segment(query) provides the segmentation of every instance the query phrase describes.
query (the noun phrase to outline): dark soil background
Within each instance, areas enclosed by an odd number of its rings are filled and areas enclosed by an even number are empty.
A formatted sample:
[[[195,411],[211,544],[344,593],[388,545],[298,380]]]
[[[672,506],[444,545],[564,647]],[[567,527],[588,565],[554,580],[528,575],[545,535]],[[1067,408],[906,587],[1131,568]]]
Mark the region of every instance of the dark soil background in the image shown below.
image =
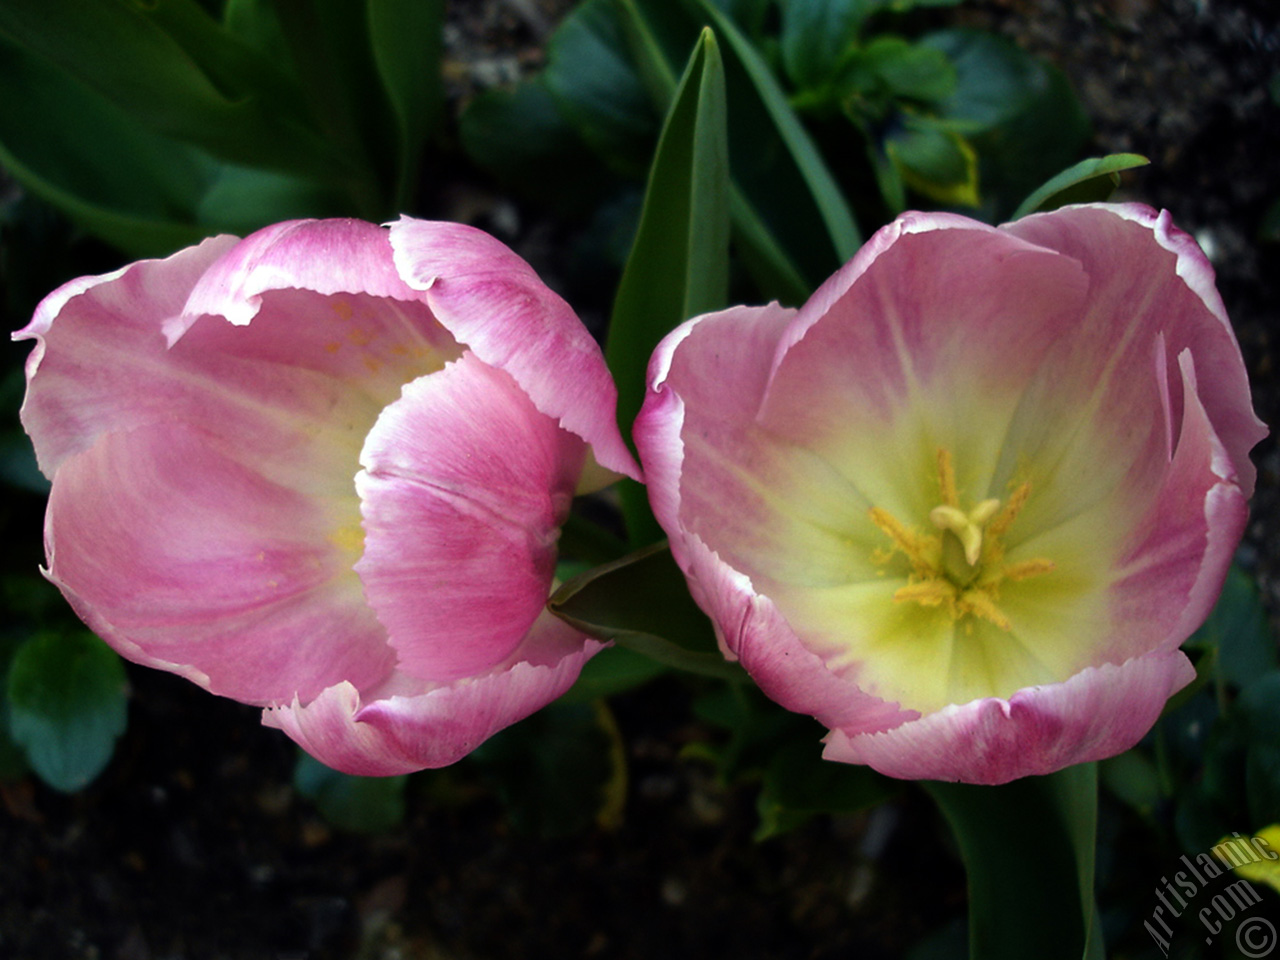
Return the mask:
[[[631,769],[622,825],[550,841],[517,834],[494,793],[468,764],[410,780],[405,826],[385,836],[348,835],[332,828],[291,784],[295,750],[282,735],[259,727],[258,711],[206,695],[183,680],[130,666],[130,724],[110,767],[89,789],[72,796],[58,795],[32,778],[0,786],[0,958],[16,960],[260,960],[414,960],[526,958],[893,958],[964,910],[964,874],[928,801],[914,789],[869,815],[818,819],[790,835],[756,844],[753,789],[719,785],[701,763],[677,758],[682,745],[716,736],[691,718],[682,688],[664,680],[613,704]],[[1280,14],[1273,0],[983,0],[955,11],[962,21],[1003,32],[1068,72],[1096,125],[1096,153],[1136,150],[1152,158],[1152,167],[1127,177],[1123,196],[1164,207],[1209,250],[1250,368],[1259,416],[1274,424],[1280,405],[1275,305],[1280,302],[1280,248],[1257,241],[1264,209],[1280,196],[1280,112],[1267,91],[1280,69]],[[460,95],[538,67],[542,42],[567,3],[508,2],[454,5],[448,37],[450,83]],[[452,178],[438,186],[442,216],[484,222],[555,277],[557,233],[473,175]],[[1262,475],[1242,559],[1280,605],[1280,454],[1269,440],[1256,451]],[[31,518],[31,541],[12,546],[38,559],[38,518]]]

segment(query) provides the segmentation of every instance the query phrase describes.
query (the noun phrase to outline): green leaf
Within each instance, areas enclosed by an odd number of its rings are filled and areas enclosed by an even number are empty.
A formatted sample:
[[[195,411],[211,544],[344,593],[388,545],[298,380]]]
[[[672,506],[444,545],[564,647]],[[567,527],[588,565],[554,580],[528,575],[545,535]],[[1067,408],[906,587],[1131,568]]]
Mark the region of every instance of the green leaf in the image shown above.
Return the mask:
[[[512,90],[491,89],[477,96],[460,117],[460,135],[466,154],[511,189],[569,215],[585,214],[603,205],[617,189],[621,180],[590,150],[573,125],[563,115],[541,78],[521,84]]]
[[[10,731],[13,740],[23,748],[34,771],[54,789],[70,793],[87,786],[109,762],[117,739],[126,727],[127,682],[120,658],[98,638],[85,632],[39,635],[26,641],[13,657],[7,681]]]
[[[1245,780],[1243,793],[1247,800],[1250,822],[1255,825],[1265,825],[1280,822],[1280,670],[1274,670],[1257,678],[1242,691],[1238,702],[1245,752]]]
[[[557,702],[566,703],[582,703],[610,697],[639,687],[668,672],[667,666],[649,657],[623,646],[611,646],[599,652],[586,663],[574,684]]]
[[[547,47],[548,64],[541,79],[562,113],[583,140],[619,173],[643,177],[645,170],[643,159],[648,156],[659,126],[648,93],[629,57],[626,29],[613,0],[589,0],[575,9],[555,32]]]
[[[731,175],[730,201],[734,244],[764,297],[798,305],[859,247],[860,239],[850,208],[763,57],[727,16],[708,0],[673,3],[668,0],[621,0],[634,61],[657,106],[666,110],[675,87],[674,75],[690,37],[701,24],[710,24],[725,41],[724,53],[728,104]],[[830,242],[815,242],[814,237],[830,237]]]
[[[154,131],[200,147],[233,162],[335,177],[349,171],[347,163],[304,121],[296,86],[251,48],[230,35],[193,0],[8,0],[0,6],[0,32],[74,76]]]
[[[690,0],[700,9],[732,52],[734,66],[745,72],[759,104],[751,107],[756,116],[760,107],[785,147],[786,155],[797,171],[808,194],[800,201],[815,206],[835,255],[835,267],[850,259],[861,245],[861,236],[848,203],[814,143],[789,105],[784,93],[761,55],[735,25],[707,0]],[[747,195],[752,197],[760,207],[765,221],[771,220],[765,197],[769,190],[768,180],[762,181],[736,165],[738,156],[749,159],[762,153],[761,130],[769,128],[760,122],[740,122],[736,111],[731,119],[735,179]],[[771,186],[776,197],[793,204],[798,200],[787,190],[788,178],[774,180]],[[796,244],[789,233],[780,246],[794,254]],[[811,233],[805,242],[813,244]],[[818,279],[825,280],[829,270]]]
[[[1229,569],[1221,595],[1206,621],[1186,642],[1188,648],[1216,651],[1219,670],[1224,680],[1240,689],[1280,666],[1274,640],[1255,580],[1234,563]]]
[[[641,406],[649,357],[663,336],[690,317],[723,307],[727,301],[729,222],[728,159],[723,68],[714,35],[707,29],[694,50],[665,123],[651,169],[638,231],[617,292],[609,326],[606,357],[618,385],[618,419],[625,437]],[[619,486],[631,545],[638,546],[661,539],[662,533],[649,512],[647,494],[639,484],[629,480]]]
[[[711,624],[691,598],[683,575],[664,543],[647,546],[618,561],[598,567],[563,584],[549,599],[548,607],[552,613],[591,636],[616,643],[667,666],[693,673],[735,680],[746,678],[741,668],[725,661],[717,646]]]
[[[1094,764],[1084,764],[1044,777],[1027,778],[996,787],[930,782],[921,784],[937,802],[956,836],[969,878],[970,960],[1024,960],[1031,948],[1038,960],[1071,960],[1102,955],[1094,909],[1093,884],[1097,805],[1097,772]]]
[[[955,29],[929,34],[920,43],[945,53],[956,68],[957,82],[955,94],[935,106],[939,120],[960,135],[977,151],[985,216],[992,220],[1005,220],[1023,198],[1048,178],[1076,161],[1089,136],[1089,121],[1065,76],[1057,68],[1035,58],[1008,41],[982,31]]]
[[[293,779],[295,788],[304,796],[313,801],[326,821],[339,829],[360,833],[377,833],[389,831],[403,823],[406,808],[404,796],[408,777],[404,775],[385,777],[363,777],[348,775],[332,769],[304,752],[299,751]]]
[[[437,130],[443,118],[444,94],[441,67],[443,51],[444,0],[365,0],[370,42],[374,64],[394,117],[398,143],[395,186],[391,206],[398,211],[410,207],[423,148],[427,138]]]
[[[1029,195],[1013,213],[1012,219],[1018,219],[1031,213],[1048,211],[1068,204],[1108,200],[1120,181],[1119,172],[1147,165],[1151,161],[1139,155],[1121,153],[1080,161],[1052,178]]]
[[[945,100],[955,92],[957,81],[956,72],[949,59],[937,49],[908,41],[902,37],[883,35],[875,38],[864,47],[852,50],[842,66],[838,83],[841,96],[869,96],[877,99],[886,97],[929,102]]]
[[[624,747],[612,715],[603,703],[568,703],[559,700],[520,723],[498,733],[470,756],[496,785],[505,802],[515,828],[547,839],[568,836],[588,828],[593,822],[608,829],[620,823],[626,793],[627,775]]]
[[[783,65],[793,84],[801,91],[824,86],[832,81],[867,17],[880,6],[879,0],[784,0],[780,3],[781,13],[780,46]]]
[[[879,775],[867,767],[822,760],[822,744],[818,738],[811,737],[804,740],[789,743],[777,750],[765,772],[757,802],[760,822],[753,839],[762,840],[794,829],[816,815],[851,813],[879,804],[900,792],[904,784]]]
[[[943,129],[925,119],[908,117],[902,128],[886,139],[884,146],[886,154],[898,172],[904,184],[918,193],[945,205],[974,207],[979,205],[977,156],[971,146],[956,132]]]

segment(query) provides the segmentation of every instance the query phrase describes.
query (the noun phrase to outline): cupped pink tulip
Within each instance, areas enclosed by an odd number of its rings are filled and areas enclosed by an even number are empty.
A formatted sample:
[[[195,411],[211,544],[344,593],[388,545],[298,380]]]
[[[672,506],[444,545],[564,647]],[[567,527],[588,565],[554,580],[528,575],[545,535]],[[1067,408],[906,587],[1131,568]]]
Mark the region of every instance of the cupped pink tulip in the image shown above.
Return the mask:
[[[774,700],[827,726],[826,758],[868,765],[890,776],[994,784],[1116,754],[1135,744],[1194,671],[1178,646],[1208,615],[1243,530],[1255,475],[1247,453],[1266,432],[1252,410],[1244,366],[1205,256],[1168,218],[1138,205],[1084,205],[994,227],[948,214],[906,214],[879,232],[800,309],[738,307],[693,319],[669,335],[654,354],[636,438],[653,505],[697,600],[716,625],[722,645]]]
[[[575,494],[638,471],[614,423],[616,392],[599,349],[573,312],[504,244],[471,227],[404,218],[386,228],[351,220],[289,222],[243,238],[217,237],[162,260],[137,262],[109,275],[75,280],[49,295],[17,339],[34,339],[23,420],[52,488],[46,520],[47,575],[94,630],[127,658],[185,676],[214,693],[265,707],[264,724],[281,728],[319,759],[350,774],[393,774],[453,763],[495,732],[560,696],[600,646],[545,613],[559,531]]]

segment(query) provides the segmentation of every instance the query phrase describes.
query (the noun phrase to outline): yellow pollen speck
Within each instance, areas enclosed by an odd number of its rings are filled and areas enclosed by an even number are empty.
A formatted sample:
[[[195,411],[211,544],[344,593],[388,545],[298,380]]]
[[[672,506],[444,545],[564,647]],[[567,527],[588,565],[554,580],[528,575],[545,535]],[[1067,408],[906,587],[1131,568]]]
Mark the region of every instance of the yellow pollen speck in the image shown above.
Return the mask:
[[[330,535],[329,541],[341,550],[358,555],[363,553],[365,533],[361,522],[355,522],[339,528]]]
[[[348,321],[352,318],[354,312],[350,303],[345,300],[335,300],[332,304],[332,310],[341,320]]]
[[[928,518],[938,533],[920,534],[880,507],[870,509],[870,521],[891,540],[892,548],[876,548],[871,555],[872,563],[885,567],[899,551],[907,560],[912,570],[907,584],[893,593],[895,602],[912,602],[927,607],[945,607],[954,621],[963,618],[981,619],[1007,631],[1013,626],[997,604],[1001,581],[1020,581],[1054,571],[1054,561],[1039,558],[1004,565],[1004,548],[999,539],[1008,530],[1030,496],[1030,484],[1025,482],[1014,488],[1006,502],[991,498],[982,500],[967,511],[961,507],[951,452],[941,448],[937,455],[938,486],[942,503],[931,510]]]
[[[324,343],[324,349],[330,353],[335,353],[341,349],[341,343],[334,341]]]

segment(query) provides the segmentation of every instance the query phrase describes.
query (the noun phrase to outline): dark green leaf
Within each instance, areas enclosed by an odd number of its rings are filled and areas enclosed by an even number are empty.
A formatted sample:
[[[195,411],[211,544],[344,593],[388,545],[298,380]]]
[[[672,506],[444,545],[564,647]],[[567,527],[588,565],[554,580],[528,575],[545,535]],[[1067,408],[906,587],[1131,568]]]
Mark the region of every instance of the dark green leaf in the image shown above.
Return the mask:
[[[1142,750],[1135,749],[1099,762],[1099,777],[1102,784],[1117,797],[1144,817],[1150,818],[1164,798],[1158,770],[1152,760]]]
[[[560,111],[587,144],[620,173],[641,176],[645,173],[644,159],[648,157],[659,124],[648,94],[628,54],[628,37],[613,0],[589,0],[570,13],[548,44],[548,65],[541,79]]]
[[[902,99],[928,102],[945,100],[955,92],[957,81],[956,72],[949,59],[940,51],[928,46],[912,43],[901,37],[883,35],[875,38],[864,47],[852,51],[842,66],[838,83],[839,93],[843,99],[852,96]]]
[[[622,646],[612,646],[603,650],[586,663],[573,687],[558,700],[563,703],[575,703],[588,702],[613,696],[636,688],[668,672],[668,668],[663,664],[649,657]]]
[[[794,829],[818,814],[852,813],[880,803],[900,792],[903,783],[883,777],[867,767],[831,762],[822,759],[822,744],[817,738],[789,743],[778,749],[765,772],[757,802],[760,823],[754,837],[760,840]]]
[[[783,65],[792,83],[800,90],[820,87],[832,82],[867,17],[880,6],[879,0],[782,0],[780,44]]]
[[[1206,621],[1186,642],[1187,648],[1217,651],[1217,663],[1223,679],[1237,687],[1243,687],[1280,666],[1274,640],[1255,580],[1234,564],[1228,572],[1221,595]]]
[[[1044,777],[1027,778],[994,788],[926,781],[923,785],[938,803],[956,835],[969,879],[970,960],[1024,960],[1032,943],[1037,960],[1080,960],[1081,956],[1101,955],[1094,917],[1093,881],[1097,802],[1096,765],[1084,764]]]
[[[1280,822],[1280,669],[1259,676],[1242,691],[1238,703],[1244,740],[1245,762],[1245,795],[1248,800],[1248,811],[1252,823],[1261,826]]]
[[[975,206],[979,205],[977,157],[971,146],[956,132],[944,129],[922,118],[907,118],[903,127],[885,140],[884,149],[905,185],[920,194],[948,206]]]
[[[591,151],[559,109],[541,78],[521,84],[513,90],[489,90],[474,99],[460,118],[460,136],[468,155],[513,190],[568,214],[581,214],[597,208],[618,188],[619,180]]]
[[[1031,56],[1007,40],[977,30],[955,29],[929,34],[920,42],[945,54],[956,68],[957,84],[954,95],[937,105],[937,116],[977,150],[985,215],[994,220],[1005,219],[1025,196],[1055,173],[1075,162],[1089,135],[1089,122],[1067,79],[1058,69]]]
[[[203,148],[226,160],[316,175],[339,176],[351,169],[305,122],[296,87],[251,48],[229,35],[193,0],[8,0],[0,6],[0,32],[30,51],[48,59],[154,131]]]
[[[1119,172],[1147,165],[1150,160],[1137,154],[1113,154],[1103,157],[1083,160],[1058,174],[1028,196],[1013,213],[1012,219],[1017,219],[1034,212],[1049,211],[1068,204],[1108,200],[1119,183]]]
[[[709,30],[704,32],[691,58],[667,118],[650,173],[639,228],[615,298],[605,354],[618,386],[618,418],[625,437],[641,406],[649,357],[663,336],[690,317],[725,306],[728,284],[729,196],[724,80],[718,45]],[[619,487],[632,546],[655,542],[663,535],[649,511],[647,494],[639,484],[629,481]]]
[[[730,78],[735,93],[742,85],[734,81],[733,73],[741,69],[755,93],[755,103],[744,102],[750,113],[739,114],[738,102],[748,98],[735,96],[731,103],[734,111],[730,118],[735,180],[746,195],[751,197],[761,210],[763,219],[770,223],[772,215],[767,195],[770,189],[785,202],[814,206],[833,249],[837,266],[850,259],[861,245],[861,236],[849,205],[813,141],[804,129],[764,59],[737,27],[707,0],[693,0],[724,41],[727,50],[732,52]],[[795,199],[787,187],[794,173],[788,172],[770,182],[757,179],[766,167],[757,167],[759,173],[737,166],[739,155],[745,160],[762,159],[761,132],[770,128],[775,130],[785,149],[785,157],[798,173],[807,194]],[[812,231],[806,239],[792,242],[790,233],[780,246],[794,255],[799,242],[813,245]],[[828,271],[818,279],[825,281]]]
[[[409,207],[418,172],[418,165],[426,139],[438,128],[443,116],[444,96],[441,68],[443,49],[444,0],[365,0],[370,42],[374,64],[393,114],[398,135],[398,154],[396,166],[396,187],[392,201],[393,209],[404,210]]]
[[[13,658],[7,681],[11,738],[25,750],[30,765],[47,784],[63,792],[75,792],[90,783],[109,762],[116,740],[126,727],[127,684],[120,658],[95,636],[84,632],[39,635],[26,641]]]
[[[294,785],[299,793],[313,801],[327,822],[340,829],[361,833],[376,833],[388,831],[402,824],[405,814],[405,792],[408,776],[374,777],[358,777],[335,771],[300,750],[294,772]]]
[[[602,566],[563,584],[548,601],[550,611],[565,621],[599,639],[610,640],[665,665],[690,672],[731,679],[745,678],[740,668],[725,661],[718,649],[710,622],[692,600],[683,575],[665,544],[654,544],[613,563]]]
[[[495,783],[507,805],[512,824],[524,832],[550,838],[568,836],[588,828],[594,822],[604,827],[616,826],[621,818],[626,786],[625,753],[613,718],[604,703],[567,703],[558,701],[518,724],[497,734],[472,754],[472,758]]]

